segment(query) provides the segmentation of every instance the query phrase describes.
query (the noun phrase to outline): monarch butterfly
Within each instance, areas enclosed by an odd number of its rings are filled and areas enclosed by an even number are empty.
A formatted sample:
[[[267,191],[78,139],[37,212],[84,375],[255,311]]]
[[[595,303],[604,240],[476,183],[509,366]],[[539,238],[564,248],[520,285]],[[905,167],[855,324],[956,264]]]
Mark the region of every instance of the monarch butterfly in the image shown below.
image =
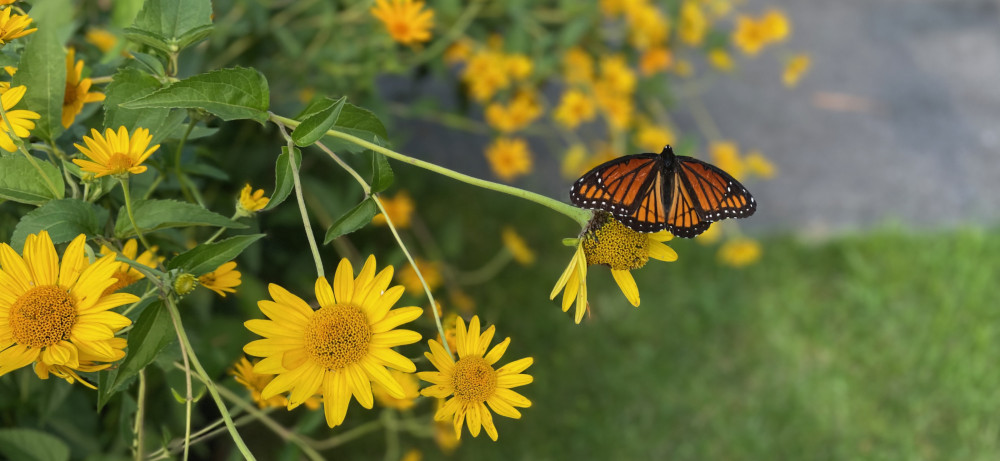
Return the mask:
[[[715,166],[691,157],[675,155],[668,144],[659,154],[645,153],[613,159],[594,168],[577,180],[571,188],[570,197],[573,204],[580,207],[607,211],[626,226],[638,232],[654,232],[666,229],[676,236],[690,239],[708,229],[712,222],[730,218],[747,218],[756,212],[756,202],[746,188],[726,172]]]

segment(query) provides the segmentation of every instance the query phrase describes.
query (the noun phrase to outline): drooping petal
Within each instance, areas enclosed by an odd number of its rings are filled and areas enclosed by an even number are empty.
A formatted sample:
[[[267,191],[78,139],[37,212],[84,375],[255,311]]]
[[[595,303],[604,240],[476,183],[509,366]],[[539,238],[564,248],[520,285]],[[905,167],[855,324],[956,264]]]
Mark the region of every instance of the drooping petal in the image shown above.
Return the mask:
[[[639,291],[634,279],[628,270],[611,269],[612,274],[614,279],[628,300],[633,306],[638,307],[640,303]]]

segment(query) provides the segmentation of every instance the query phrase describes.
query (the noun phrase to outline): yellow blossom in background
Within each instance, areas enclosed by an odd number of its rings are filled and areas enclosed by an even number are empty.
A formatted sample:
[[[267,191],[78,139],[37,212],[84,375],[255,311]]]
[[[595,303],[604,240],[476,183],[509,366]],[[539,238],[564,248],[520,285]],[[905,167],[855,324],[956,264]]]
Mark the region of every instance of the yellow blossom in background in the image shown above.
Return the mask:
[[[550,294],[550,300],[554,299],[561,291],[563,295],[561,305],[563,312],[567,312],[575,300],[576,307],[574,317],[575,323],[579,324],[589,307],[587,299],[587,288],[586,283],[587,265],[582,240],[577,247],[569,264],[556,283]]]
[[[609,125],[609,127],[616,131],[621,131],[627,128],[632,122],[632,117],[635,112],[633,99],[627,95],[603,90],[602,87],[595,87],[596,98],[598,105]]]
[[[13,128],[13,134],[22,139],[27,139],[30,135],[30,131],[36,127],[33,121],[42,118],[39,114],[33,111],[20,109],[16,110],[12,110],[22,99],[27,89],[23,84],[9,89],[0,96],[0,101],[6,114],[7,119]],[[6,123],[0,124],[0,147],[9,152],[15,152],[17,148],[13,141]]]
[[[748,153],[744,159],[744,165],[748,173],[765,179],[772,179],[776,173],[776,169],[775,165],[758,151],[755,150]]]
[[[29,16],[17,14],[12,15],[13,8],[4,8],[0,14],[0,45],[3,45],[12,40],[23,37],[36,31],[38,28],[25,29],[30,26],[32,20]]]
[[[105,294],[106,289],[116,283],[113,276],[119,266],[113,255],[107,255],[91,263],[86,254],[86,236],[82,233],[71,241],[60,259],[47,230],[27,236],[22,254],[18,254],[10,245],[0,242],[0,376],[34,363],[34,371],[39,378],[46,379],[52,374],[71,383],[78,381],[89,387],[94,387],[80,377],[77,372],[93,372],[105,369],[125,356],[126,339],[115,336],[116,332],[132,324],[130,319],[110,309],[139,301],[139,297],[126,293]]]
[[[411,223],[411,218],[415,207],[413,201],[407,191],[401,190],[393,196],[389,198],[380,197],[381,202],[393,225],[398,228],[408,228]],[[372,218],[372,223],[376,225],[386,225],[386,217],[381,213]]]
[[[722,227],[727,223],[719,222],[712,225],[702,233],[694,237],[694,239],[698,244],[708,245],[716,243],[722,238]]]
[[[507,72],[512,80],[518,81],[522,81],[526,79],[531,75],[534,65],[532,61],[528,56],[521,54],[511,54],[505,56],[504,62]]]
[[[74,48],[69,48],[66,58],[66,83],[62,106],[61,123],[64,128],[68,128],[73,122],[76,116],[81,112],[85,103],[98,102],[105,100],[105,94],[96,92],[89,92],[93,81],[89,78],[81,78],[85,63],[81,60],[74,63],[75,53]]]
[[[501,138],[496,139],[486,150],[485,155],[494,174],[502,180],[508,182],[532,172],[533,164],[531,153],[525,140],[520,138]]]
[[[434,421],[434,439],[440,450],[446,455],[450,456],[457,448],[461,442],[454,429],[451,421]],[[435,411],[439,411],[444,405],[445,399],[436,399]],[[455,350],[453,347],[451,350]]]
[[[517,233],[515,229],[509,226],[505,226],[502,230],[501,235],[505,248],[509,251],[516,261],[522,265],[527,266],[533,264],[536,257],[534,253],[521,236]]]
[[[732,0],[701,0],[701,3],[706,6],[713,17],[718,18],[726,16],[732,9]]]
[[[766,12],[759,21],[769,42],[778,42],[786,39],[791,32],[791,24],[784,12],[776,9],[771,9]]]
[[[745,165],[739,153],[738,147],[735,142],[727,141],[713,141],[709,147],[709,153],[711,162],[738,180],[744,176],[745,170]]]
[[[708,23],[703,11],[695,0],[685,0],[680,9],[679,21],[677,29],[677,33],[680,39],[685,43],[692,46],[696,46],[701,44],[707,31]]]
[[[785,86],[791,88],[796,86],[801,78],[808,70],[811,64],[810,56],[806,54],[797,54],[787,60],[782,79]]]
[[[620,55],[614,55],[605,57],[601,60],[600,65],[601,69],[599,85],[603,86],[608,91],[624,95],[630,95],[634,92],[637,81],[635,74],[629,66],[624,57]]]
[[[278,375],[261,391],[261,398],[266,399],[288,392],[288,408],[293,409],[318,392],[323,396],[324,413],[328,426],[334,427],[343,423],[352,395],[365,409],[372,409],[374,402],[371,383],[375,382],[385,387],[394,398],[404,398],[403,386],[389,373],[386,367],[408,373],[417,371],[412,361],[395,351],[393,347],[415,343],[421,339],[419,332],[395,329],[420,317],[422,309],[418,307],[392,308],[405,291],[401,286],[390,287],[393,271],[391,265],[376,274],[375,256],[369,256],[355,279],[353,268],[347,259],[340,260],[332,283],[322,276],[315,281],[315,294],[320,309],[314,310],[307,302],[276,284],[269,285],[268,290],[273,300],[260,300],[257,305],[268,319],[256,319],[245,322],[245,327],[264,338],[248,343],[243,349],[247,354],[264,358],[252,369],[257,374]]]
[[[708,60],[713,67],[724,72],[731,72],[734,68],[734,63],[729,53],[723,49],[715,48],[708,53]]]
[[[165,257],[155,255],[159,247],[153,246],[138,255],[138,242],[134,239],[129,239],[123,246],[120,252],[102,244],[99,253],[102,256],[112,255],[119,256],[119,255],[132,260],[148,268],[154,268],[160,263],[165,260]],[[130,285],[144,278],[146,276],[140,272],[129,264],[121,261],[114,275],[117,282],[106,289],[104,293],[106,295],[113,293]]]
[[[748,16],[739,16],[737,20],[735,28],[732,34],[732,42],[746,54],[752,56],[758,54],[763,47],[769,42],[769,37],[767,31],[761,23]]]
[[[233,260],[223,264],[213,271],[197,278],[201,285],[215,292],[220,296],[225,298],[227,293],[236,293],[235,287],[241,285],[241,273],[235,270],[236,264]]]
[[[640,3],[627,11],[628,38],[631,44],[638,50],[645,50],[657,46],[661,46],[665,43],[670,32],[670,23],[667,19],[655,5],[648,3]]]
[[[422,461],[423,457],[422,452],[418,449],[413,448],[407,451],[399,461]]]
[[[588,154],[586,147],[582,144],[577,143],[570,146],[564,154],[562,160],[560,168],[560,172],[563,177],[569,179],[574,179],[579,176],[584,172],[583,166]]]
[[[410,0],[376,0],[375,6],[371,8],[371,14],[382,22],[390,36],[397,42],[404,45],[410,45],[429,41],[431,37],[431,30],[434,24],[434,11],[429,9],[424,10],[425,2]]]
[[[245,357],[241,357],[230,369],[228,373],[233,376],[235,380],[246,388],[251,394],[251,399],[262,409],[273,407],[287,407],[288,403],[287,398],[283,395],[276,395],[268,399],[262,399],[261,394],[262,390],[274,379],[273,375],[258,374],[253,371],[253,366],[260,361],[255,359],[252,363]],[[319,397],[315,395],[306,400],[305,405],[311,410],[315,410],[319,408],[321,404]]]
[[[718,258],[723,264],[738,268],[744,267],[752,264],[756,262],[760,259],[762,252],[759,242],[750,239],[742,238],[728,240],[720,248],[718,252]]]
[[[437,340],[443,344],[446,342],[449,350],[455,351],[457,346],[455,342],[457,337],[456,331],[458,315],[454,312],[450,312],[442,318],[442,326],[444,330],[444,340],[439,333]]]
[[[428,341],[430,351],[424,354],[438,371],[418,373],[419,378],[432,384],[421,390],[421,395],[439,398],[449,398],[435,414],[435,421],[452,420],[456,436],[460,439],[463,423],[467,426],[472,436],[477,438],[482,428],[494,442],[498,437],[491,411],[510,418],[518,419],[522,416],[516,407],[525,408],[532,406],[526,397],[510,389],[532,383],[533,377],[522,373],[534,362],[531,357],[520,359],[499,368],[493,367],[502,357],[511,341],[509,337],[489,350],[496,328],[491,326],[480,334],[480,320],[474,315],[467,328],[461,317],[457,321],[457,361],[435,340]]]
[[[114,49],[118,44],[119,39],[116,35],[104,29],[96,28],[89,28],[85,35],[85,41],[97,47],[101,52],[106,53]]]
[[[444,53],[443,56],[444,61],[448,63],[457,63],[464,62],[469,59],[473,51],[473,49],[471,41],[465,38],[463,38],[456,41],[449,46]]]
[[[577,46],[568,50],[563,57],[563,76],[567,83],[573,84],[590,83],[594,78],[594,62],[590,54]]]
[[[305,104],[310,102],[316,95],[316,91],[315,87],[311,86],[305,86],[298,90],[297,95],[297,99],[301,102]]]
[[[485,119],[488,125],[504,133],[511,133],[520,130],[534,122],[542,113],[542,107],[538,100],[538,96],[530,91],[519,91],[507,107],[499,103],[490,103],[485,110]]]
[[[460,312],[464,314],[469,314],[475,311],[476,307],[474,299],[463,291],[452,290],[449,294],[449,298],[451,302],[456,308]]]
[[[641,74],[646,77],[650,76],[667,69],[671,66],[673,59],[671,51],[665,47],[652,47],[643,52],[639,59],[639,69]]]
[[[415,375],[411,373],[406,373],[396,370],[390,370],[389,373],[400,385],[403,391],[403,397],[399,398],[392,396],[388,389],[377,383],[373,383],[372,390],[375,401],[384,407],[400,410],[407,410],[415,406],[417,397],[419,397],[419,383]]]
[[[654,124],[648,120],[643,118],[639,121],[636,133],[635,142],[637,146],[644,150],[655,152],[661,150],[664,146],[676,144],[676,137],[672,130],[665,126],[659,126]]]
[[[17,1],[18,0],[0,0],[0,6],[11,5]]]
[[[10,89],[11,81],[0,81],[0,95]],[[18,68],[11,66],[4,66],[3,69],[10,77],[14,76]]]
[[[250,184],[246,184],[241,191],[240,196],[237,202],[237,210],[247,217],[267,206],[270,200],[268,197],[264,197],[264,189],[258,189],[255,192]]]
[[[153,137],[146,128],[137,128],[131,136],[123,125],[117,133],[109,127],[103,136],[95,129],[91,129],[91,137],[85,136],[83,138],[86,148],[78,144],[73,145],[90,160],[73,159],[74,163],[81,167],[82,171],[94,173],[98,177],[109,175],[138,174],[143,173],[148,168],[141,163],[160,147],[160,144],[147,148]]]
[[[626,11],[628,3],[636,3],[638,0],[600,0],[599,5],[602,14],[607,17],[613,18],[624,13]]]
[[[609,266],[614,279],[630,303],[637,307],[640,303],[639,291],[630,271],[644,267],[650,258],[668,262],[676,261],[678,256],[675,251],[663,243],[672,239],[672,234],[666,230],[653,233],[642,233],[634,231],[615,219],[608,213],[602,212],[595,217],[583,238],[581,245],[587,265],[604,265]]]
[[[580,123],[592,120],[596,115],[596,106],[594,100],[582,91],[574,89],[569,89],[563,94],[559,104],[554,111],[554,119],[563,126],[569,129],[576,128]]]
[[[505,61],[503,54],[487,49],[476,51],[470,58],[463,73],[462,78],[468,86],[470,94],[475,100],[482,102],[491,99],[496,92],[509,86],[511,82],[509,73],[504,65],[499,64]]]
[[[428,261],[418,257],[413,260],[419,269],[429,289],[433,291],[442,285],[443,279],[440,267],[440,263]],[[405,264],[398,272],[397,276],[398,280],[409,294],[416,296],[420,295],[424,293],[424,289],[416,272],[411,265]]]

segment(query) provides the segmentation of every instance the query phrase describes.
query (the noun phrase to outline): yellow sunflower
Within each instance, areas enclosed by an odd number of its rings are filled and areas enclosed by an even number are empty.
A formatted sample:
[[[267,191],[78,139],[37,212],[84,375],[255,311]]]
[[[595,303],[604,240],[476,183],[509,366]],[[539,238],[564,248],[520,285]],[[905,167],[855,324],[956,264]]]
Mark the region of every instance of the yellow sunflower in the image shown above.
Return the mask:
[[[60,261],[49,234],[44,231],[27,236],[22,256],[7,244],[0,244],[0,351],[0,376],[33,363],[35,373],[44,380],[51,374],[73,383],[78,380],[89,387],[94,387],[81,379],[77,372],[91,372],[104,369],[125,356],[126,339],[115,337],[115,332],[131,324],[129,318],[109,310],[139,300],[137,296],[125,293],[106,294],[105,290],[117,282],[113,276],[118,267],[114,255],[107,255],[90,264],[85,253],[86,236],[81,234],[68,245]]]
[[[36,120],[42,118],[39,114],[35,112],[27,110],[12,110],[21,100],[25,94],[27,88],[23,85],[8,89],[0,97],[0,101],[16,136],[22,139],[27,139],[30,135],[30,130],[35,129],[35,123],[31,120]],[[17,148],[12,139],[6,123],[0,123],[0,147],[9,152],[15,152]]]
[[[491,326],[481,334],[478,316],[474,316],[467,329],[463,320],[459,317],[456,332],[457,352],[459,358],[457,362],[448,354],[440,343],[434,340],[427,341],[431,351],[424,354],[438,371],[418,373],[419,378],[433,384],[421,390],[421,395],[439,398],[451,397],[435,414],[434,419],[439,422],[452,418],[456,436],[460,438],[462,425],[466,423],[473,437],[477,437],[481,429],[485,430],[491,439],[496,441],[498,437],[490,409],[502,416],[519,419],[521,414],[515,407],[526,408],[532,405],[526,397],[510,389],[532,383],[532,376],[521,373],[533,363],[532,357],[517,360],[497,369],[493,367],[500,359],[510,343],[509,337],[487,352],[490,343],[495,333],[495,327]]]
[[[413,362],[391,348],[417,342],[421,336],[415,331],[393,329],[419,317],[423,310],[418,307],[406,307],[390,310],[405,290],[400,286],[389,287],[393,273],[392,265],[376,274],[375,256],[370,256],[355,280],[352,267],[348,259],[342,259],[334,275],[333,286],[324,278],[317,279],[314,289],[320,309],[314,311],[304,300],[275,284],[268,286],[273,300],[258,301],[258,306],[270,320],[258,319],[245,322],[246,327],[265,338],[248,343],[243,349],[247,354],[265,358],[253,367],[255,373],[277,375],[262,391],[261,398],[267,399],[290,390],[288,406],[293,409],[317,392],[323,395],[324,411],[328,425],[333,427],[343,423],[352,394],[365,409],[373,406],[372,381],[382,384],[394,398],[403,398],[405,393],[401,385],[389,372],[386,367],[409,373],[416,371]]]
[[[407,45],[430,41],[431,37],[430,31],[433,27],[434,11],[429,9],[423,10],[425,5],[423,1],[403,0],[376,0],[376,5],[370,10],[372,15],[381,21],[390,35],[396,42]]]
[[[66,58],[66,82],[62,110],[61,123],[64,128],[69,128],[78,114],[82,112],[83,104],[102,101],[106,98],[103,93],[89,92],[93,81],[89,78],[81,78],[85,63],[81,60],[74,63],[75,57],[75,48],[69,48]]]
[[[25,36],[36,31],[38,28],[26,29],[33,21],[29,16],[16,14],[11,15],[13,8],[4,8],[0,14],[0,45],[4,45],[11,40]]]
[[[235,269],[237,264],[233,261],[231,261],[221,265],[215,270],[199,277],[198,280],[201,285],[215,292],[221,297],[225,298],[227,293],[236,293],[235,287],[241,285],[241,273]]]
[[[415,406],[417,397],[419,397],[419,382],[414,374],[401,372],[396,370],[390,370],[390,374],[401,386],[404,392],[404,398],[397,398],[391,395],[389,391],[383,386],[377,383],[373,383],[372,389],[374,398],[381,406],[401,410],[407,410]]]
[[[233,376],[236,381],[250,391],[252,400],[257,403],[258,407],[262,409],[272,407],[287,407],[288,404],[287,399],[284,395],[276,395],[268,399],[261,398],[261,393],[264,388],[268,384],[274,379],[274,375],[264,375],[258,374],[253,371],[253,366],[260,361],[256,360],[252,363],[245,357],[241,357],[233,366],[228,373]],[[321,403],[319,397],[315,395],[306,400],[305,404],[310,410],[314,410],[318,409]]]
[[[144,172],[148,168],[141,163],[161,146],[158,144],[148,148],[152,138],[148,129],[138,128],[130,136],[126,127],[122,126],[116,132],[108,128],[103,136],[95,129],[91,129],[91,137],[86,136],[82,137],[86,147],[77,144],[73,145],[90,160],[73,159],[74,163],[81,167],[83,171],[93,173],[98,177],[110,175],[139,174]]]
[[[120,254],[124,257],[132,260],[149,268],[155,268],[157,264],[165,260],[165,257],[157,257],[156,252],[158,247],[154,246],[137,256],[138,252],[138,245],[136,239],[130,239],[124,245],[121,251],[119,252],[102,244],[100,250],[100,255],[116,255]],[[113,276],[117,279],[116,283],[105,290],[105,294],[113,293],[134,283],[144,278],[143,274],[125,262],[120,262],[119,267]]]
[[[264,196],[265,192],[262,188],[255,191],[250,184],[246,184],[241,191],[239,199],[237,202],[237,212],[242,216],[250,216],[254,213],[266,207],[270,199]]]

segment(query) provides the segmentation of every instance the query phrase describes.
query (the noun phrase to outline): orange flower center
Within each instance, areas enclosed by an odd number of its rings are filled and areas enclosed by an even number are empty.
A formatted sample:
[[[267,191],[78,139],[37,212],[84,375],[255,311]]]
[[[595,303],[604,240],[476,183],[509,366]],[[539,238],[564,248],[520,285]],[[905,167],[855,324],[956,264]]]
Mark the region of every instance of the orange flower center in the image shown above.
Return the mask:
[[[348,365],[359,362],[368,354],[372,333],[367,317],[358,307],[348,304],[336,304],[331,306],[324,307],[315,312],[305,330],[305,347],[312,359],[329,370],[341,369]]]
[[[461,400],[468,402],[484,402],[495,393],[497,385],[497,377],[496,372],[492,367],[483,357],[475,356],[468,356],[462,358],[456,363],[453,378],[454,395]]]
[[[411,35],[411,27],[407,22],[403,21],[396,21],[389,25],[390,33],[393,37],[402,40],[407,40]]]
[[[114,153],[109,157],[106,167],[111,170],[111,174],[120,174],[127,171],[133,167],[133,158],[127,154],[121,153]]]
[[[608,213],[596,213],[583,239],[583,247],[588,265],[605,265],[617,270],[631,270],[643,267],[649,261],[649,239],[648,234],[636,232],[617,221]]]
[[[9,313],[9,324],[14,342],[18,344],[39,348],[54,345],[63,340],[68,340],[72,328],[76,322],[77,316],[76,306],[73,299],[65,289],[55,285],[46,285],[32,288],[18,298],[11,307]]]

